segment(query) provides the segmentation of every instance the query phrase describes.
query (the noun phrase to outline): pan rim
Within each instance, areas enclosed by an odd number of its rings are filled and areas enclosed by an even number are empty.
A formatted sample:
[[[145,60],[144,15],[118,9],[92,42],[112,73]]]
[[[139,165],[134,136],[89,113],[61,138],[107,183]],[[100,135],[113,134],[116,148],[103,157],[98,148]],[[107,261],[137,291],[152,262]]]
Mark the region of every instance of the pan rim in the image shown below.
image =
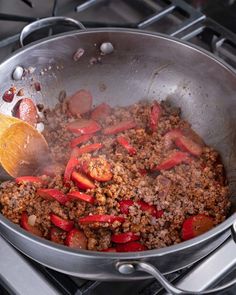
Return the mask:
[[[154,37],[174,42],[174,43],[178,43],[190,49],[198,52],[203,55],[208,57],[213,60],[218,64],[222,66],[232,74],[236,77],[236,70],[226,62],[219,57],[215,56],[214,54],[199,46],[191,43],[187,41],[179,39],[175,37],[162,33],[151,32],[146,30],[140,30],[128,28],[106,27],[108,28],[91,28],[83,30],[75,30],[68,32],[60,33],[56,35],[46,37],[28,44],[25,46],[18,49],[14,52],[10,54],[7,58],[0,63],[0,68],[6,63],[16,56],[21,54],[25,51],[27,51],[36,47],[39,45],[42,45],[46,43],[55,41],[55,40],[70,36],[71,37],[75,37],[76,35],[80,35],[96,33],[123,33],[140,35]]]
[[[91,258],[92,255],[99,259],[109,258],[120,259],[148,258],[153,257],[158,257],[163,256],[168,254],[172,254],[181,250],[186,250],[192,247],[193,244],[200,244],[227,231],[236,219],[236,213],[233,214],[226,219],[226,220],[207,232],[190,240],[184,241],[178,244],[156,249],[148,250],[137,252],[133,252],[121,253],[115,252],[113,253],[96,251],[79,249],[74,249],[64,245],[57,244],[51,241],[41,237],[34,235],[20,227],[19,225],[12,222],[0,213],[0,226],[3,225],[16,235],[23,237],[30,241],[32,241],[36,244],[43,246],[47,249],[55,249],[62,254],[70,252],[69,253],[76,256],[79,254],[82,257],[87,258]],[[0,234],[3,236],[5,234]]]

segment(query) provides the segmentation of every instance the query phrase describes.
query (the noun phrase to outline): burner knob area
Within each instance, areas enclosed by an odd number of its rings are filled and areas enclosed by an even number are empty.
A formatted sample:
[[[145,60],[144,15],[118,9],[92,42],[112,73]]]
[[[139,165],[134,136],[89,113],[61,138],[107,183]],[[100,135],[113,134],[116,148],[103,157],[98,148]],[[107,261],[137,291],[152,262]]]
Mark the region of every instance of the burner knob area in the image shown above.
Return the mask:
[[[133,264],[129,263],[121,263],[117,265],[117,267],[118,271],[122,274],[132,274],[135,270],[135,268]]]

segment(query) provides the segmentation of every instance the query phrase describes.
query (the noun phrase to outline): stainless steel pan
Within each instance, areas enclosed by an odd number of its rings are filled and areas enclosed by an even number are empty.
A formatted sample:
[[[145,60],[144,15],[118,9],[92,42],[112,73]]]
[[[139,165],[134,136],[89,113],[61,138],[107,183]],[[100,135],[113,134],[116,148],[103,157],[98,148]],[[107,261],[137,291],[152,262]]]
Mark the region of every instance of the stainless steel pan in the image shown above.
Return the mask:
[[[174,105],[181,107],[184,117],[191,122],[193,127],[204,139],[206,143],[216,148],[221,153],[230,184],[232,200],[236,193],[236,74],[227,66],[208,53],[187,43],[162,35],[126,29],[108,28],[76,31],[48,38],[21,49],[0,65],[0,76],[1,94],[13,83],[19,88],[25,88],[25,95],[33,98],[36,103],[42,103],[46,106],[53,107],[58,101],[58,97],[61,90],[66,90],[69,95],[81,88],[88,88],[92,93],[96,104],[105,101],[112,105],[129,105],[143,98],[153,99],[168,100]],[[49,267],[62,272],[88,279],[103,280],[132,280],[143,279],[148,277],[143,271],[158,275],[154,265],[161,273],[169,273],[189,265],[210,253],[230,235],[230,228],[236,219],[235,212],[227,220],[208,232],[194,239],[172,246],[161,249],[132,253],[102,253],[80,250],[74,250],[37,237],[30,234],[0,215],[0,226],[1,234],[18,249],[33,259]],[[35,72],[21,80],[12,82],[12,74],[17,65],[24,68],[35,67]],[[100,47],[103,42],[110,42],[115,50],[109,54],[101,55]],[[12,104],[1,101],[0,112],[11,114]],[[83,48],[86,53],[77,61],[73,61],[73,55],[78,48]],[[41,92],[36,92],[32,84],[32,80],[41,82],[42,88]],[[91,58],[95,58],[99,62],[91,64]],[[185,294],[172,289],[173,294]],[[41,25],[45,24],[49,20],[42,20]],[[164,285],[163,278],[159,278]],[[23,34],[28,34],[26,29]]]

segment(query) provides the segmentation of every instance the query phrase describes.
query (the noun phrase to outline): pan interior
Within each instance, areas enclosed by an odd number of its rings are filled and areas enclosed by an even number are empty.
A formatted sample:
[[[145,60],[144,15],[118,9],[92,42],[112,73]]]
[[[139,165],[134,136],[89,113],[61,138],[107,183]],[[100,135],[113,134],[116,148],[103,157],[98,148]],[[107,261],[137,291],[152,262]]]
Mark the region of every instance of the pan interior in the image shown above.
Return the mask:
[[[1,89],[8,89],[13,83],[18,88],[23,88],[26,96],[33,98],[37,104],[42,104],[46,107],[52,108],[58,101],[61,91],[65,90],[68,96],[82,88],[90,90],[93,95],[94,103],[106,102],[112,105],[128,105],[144,99],[167,100],[173,105],[181,108],[183,117],[191,123],[194,130],[199,133],[206,143],[212,146],[220,152],[226,171],[232,196],[236,195],[236,132],[235,128],[236,116],[236,101],[235,97],[236,89],[236,75],[230,70],[212,57],[196,49],[175,40],[171,40],[162,36],[157,37],[147,33],[117,30],[99,30],[65,34],[33,45],[19,52],[0,66],[0,71],[5,74],[0,76]],[[13,82],[11,77],[14,68],[19,65],[26,69],[33,68],[33,72],[25,75],[23,80]],[[106,55],[101,54],[100,47],[103,42],[111,42],[115,51]],[[0,107],[0,112],[11,114],[13,103],[6,103],[2,101]],[[83,55],[78,61],[73,60],[74,53],[81,48],[85,51]],[[42,91],[35,91],[34,82],[40,82]]]

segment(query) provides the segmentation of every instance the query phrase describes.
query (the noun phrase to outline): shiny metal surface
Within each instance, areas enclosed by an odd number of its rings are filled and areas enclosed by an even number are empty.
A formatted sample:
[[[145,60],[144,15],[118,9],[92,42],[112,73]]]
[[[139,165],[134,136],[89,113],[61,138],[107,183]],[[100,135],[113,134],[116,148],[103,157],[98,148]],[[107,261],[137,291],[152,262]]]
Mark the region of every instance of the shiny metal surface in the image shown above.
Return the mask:
[[[168,100],[174,105],[181,107],[184,117],[191,122],[194,129],[203,137],[207,144],[214,146],[222,155],[230,185],[232,197],[236,191],[236,151],[235,147],[236,139],[235,127],[236,117],[236,75],[232,70],[212,56],[186,43],[161,35],[157,35],[145,32],[119,29],[98,29],[64,34],[27,46],[0,65],[0,71],[4,73],[0,78],[1,89],[8,89],[12,82],[12,72],[18,64],[27,69],[33,65],[37,68],[32,75],[25,76],[24,79],[15,83],[16,88],[25,88],[25,96],[30,96],[37,102],[52,108],[58,101],[58,97],[61,90],[66,90],[69,96],[79,88],[88,88],[92,93],[96,104],[100,102],[108,102],[113,105],[127,105],[142,99],[149,99]],[[0,215],[0,229],[3,236],[25,254],[43,264],[59,271],[81,277],[99,280],[133,280],[147,278],[146,274],[139,272],[129,275],[121,275],[115,267],[117,262],[136,261],[149,262],[155,266],[163,273],[169,273],[195,262],[208,254],[222,243],[231,233],[227,230],[236,219],[235,213],[224,222],[204,235],[177,245],[150,251],[131,253],[102,253],[74,250],[61,246],[31,235],[12,223]],[[114,53],[101,56],[100,45],[104,42],[110,42],[114,47]],[[0,111],[10,115],[14,103],[8,104],[2,101],[0,105]],[[83,48],[86,53],[77,61],[73,61],[73,55],[79,48]],[[42,92],[36,92],[32,86],[32,78],[41,82]],[[99,63],[91,64],[91,58],[100,59]],[[42,70],[51,67],[42,75]]]
[[[229,240],[211,254],[193,269],[187,273],[187,275],[175,286],[166,279],[159,271],[159,270],[152,265],[148,263],[142,262],[135,262],[132,264],[126,263],[119,265],[119,271],[122,266],[122,269],[132,269],[131,266],[135,269],[135,268],[140,271],[144,271],[154,276],[158,281],[165,289],[170,294],[176,295],[180,294],[185,295],[218,294],[222,291],[236,284],[236,278],[234,278],[230,281],[218,287],[210,289],[207,288],[216,282],[222,277],[230,271],[236,264],[236,245],[233,239],[229,239]]]
[[[210,255],[201,262],[195,267],[181,280],[177,283],[177,287],[182,289],[189,290],[189,295],[191,291],[199,292],[205,290],[211,286],[221,278],[228,273],[228,271],[235,267],[236,263],[236,245],[234,241],[230,238],[226,242]],[[218,287],[216,291],[219,295],[219,291]],[[234,279],[234,284],[236,284],[235,277]]]
[[[117,266],[116,265],[118,271],[122,274],[131,274],[135,272],[135,267],[132,263],[128,263],[128,262],[126,263],[118,263]]]
[[[134,265],[137,270],[146,272],[150,274],[157,279],[160,284],[164,287],[166,291],[173,295],[183,294],[184,295],[190,295],[187,290],[185,293],[185,291],[178,288],[177,288],[169,282],[168,281],[162,274],[159,270],[152,265],[148,263],[144,262],[136,262]]]
[[[103,42],[100,47],[101,53],[105,54],[109,54],[113,52],[114,50],[114,49],[113,45],[109,42]]]
[[[17,66],[14,70],[12,76],[13,80],[17,81],[22,79],[23,74],[24,70],[21,66]]]

